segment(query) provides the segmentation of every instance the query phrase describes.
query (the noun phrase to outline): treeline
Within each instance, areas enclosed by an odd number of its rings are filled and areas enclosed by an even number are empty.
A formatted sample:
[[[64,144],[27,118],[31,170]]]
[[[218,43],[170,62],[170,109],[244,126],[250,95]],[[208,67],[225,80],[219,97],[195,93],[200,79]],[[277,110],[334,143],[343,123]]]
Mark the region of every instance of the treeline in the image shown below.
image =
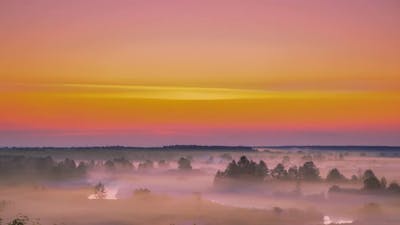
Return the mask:
[[[273,169],[269,169],[265,162],[261,160],[257,163],[252,160],[249,160],[246,156],[242,156],[237,163],[234,159],[231,163],[230,162],[224,171],[218,171],[215,176],[214,182],[218,184],[227,180],[254,181],[261,182],[269,180],[294,181],[321,181],[335,183],[358,182],[363,182],[364,185],[363,190],[378,190],[387,189],[392,192],[400,192],[399,185],[393,182],[388,186],[385,178],[378,179],[372,170],[366,170],[362,176],[353,175],[350,179],[346,177],[336,168],[331,169],[328,173],[325,179],[320,176],[319,168],[315,165],[313,161],[308,161],[299,167],[293,166],[287,168],[281,163],[277,164]],[[338,190],[338,185],[332,189],[334,190]]]
[[[389,185],[385,177],[383,177],[379,179],[372,170],[369,169],[364,172],[361,178],[362,182],[363,182],[363,186],[361,189],[341,188],[341,187],[337,185],[333,185],[329,190],[330,193],[345,193],[372,194],[370,193],[379,194],[400,194],[400,185],[396,182],[392,181]]]
[[[57,178],[76,177],[85,175],[88,168],[87,164],[83,162],[77,164],[74,160],[67,158],[62,161],[55,161],[51,156],[45,157],[37,157],[15,156],[0,156],[0,173],[3,178],[7,177],[18,178],[22,176],[25,178]]]
[[[136,169],[132,162],[122,157],[119,158],[115,158],[111,160],[107,160],[104,164],[104,167],[108,170],[112,171],[117,170],[127,170],[148,171],[154,169],[155,169],[155,162],[151,160],[147,160],[140,162]],[[182,170],[190,170],[192,169],[191,162],[190,160],[184,157],[180,157],[177,161],[178,166],[177,169]],[[156,163],[158,164],[158,168],[162,168],[165,169],[170,167],[170,163],[168,161],[164,160],[160,160]],[[97,164],[96,167],[101,167],[102,165]]]
[[[225,180],[238,180],[259,181],[263,181],[269,178],[280,180],[299,180],[316,181],[321,180],[319,173],[319,170],[312,161],[308,161],[301,166],[300,167],[294,166],[287,169],[285,167],[282,163],[277,164],[271,171],[263,160],[260,160],[258,164],[252,160],[249,160],[246,156],[242,156],[238,162],[234,160],[228,164],[227,168],[223,171],[217,171],[215,178],[216,183],[222,182]]]
[[[102,169],[109,172],[122,171],[130,172],[133,171],[147,171],[155,168],[156,163],[150,160],[141,161],[136,168],[132,162],[123,157],[120,157],[104,161],[84,161],[76,162],[75,160],[67,158],[61,161],[54,160],[51,156],[43,157],[30,157],[18,155],[19,156],[9,155],[4,156],[0,156],[0,174],[2,178],[8,177],[9,178],[19,178],[23,177],[29,179],[43,178],[44,179],[54,179],[80,177],[83,176],[91,169]],[[182,170],[192,170],[191,162],[189,159],[182,157],[177,160],[178,165],[177,169]],[[169,168],[170,166],[169,162],[165,160],[158,160],[158,168]]]

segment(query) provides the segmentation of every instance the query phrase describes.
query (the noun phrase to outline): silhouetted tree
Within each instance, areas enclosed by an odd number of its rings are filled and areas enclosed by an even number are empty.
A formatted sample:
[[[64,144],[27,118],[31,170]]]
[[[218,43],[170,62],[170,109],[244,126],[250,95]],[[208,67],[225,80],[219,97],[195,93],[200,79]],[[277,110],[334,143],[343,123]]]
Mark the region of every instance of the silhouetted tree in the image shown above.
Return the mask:
[[[250,162],[247,158],[246,156],[241,156],[241,157],[237,164],[238,164],[238,167],[246,169],[244,168],[248,168],[248,167],[250,163]]]
[[[284,179],[288,178],[288,173],[283,164],[279,163],[280,164],[277,164],[275,168],[271,171],[271,175],[273,178],[280,179]]]
[[[369,169],[365,171],[364,172],[362,176],[362,179],[363,181],[368,178],[372,177],[376,177],[374,173],[371,169]]]
[[[331,182],[342,182],[347,180],[344,175],[343,176],[337,168],[333,168],[335,169],[330,170],[326,178],[326,181]]]
[[[230,163],[229,163],[225,171],[226,176],[233,178],[238,176],[240,172],[240,169],[235,160],[234,160]]]
[[[256,165],[255,177],[256,176],[261,178],[259,179],[262,179],[267,176],[268,176],[269,171],[267,166],[265,162],[262,160],[260,160],[258,165]]]
[[[364,186],[363,189],[368,191],[381,189],[381,183],[378,178],[377,178],[372,170],[369,169],[365,171],[362,177],[363,179]]]
[[[183,170],[190,170],[192,169],[191,162],[190,160],[183,157],[181,157],[178,161],[178,169]]]
[[[104,184],[100,182],[99,183],[95,185],[94,190],[94,194],[96,199],[105,199],[107,194],[105,188]]]
[[[381,189],[381,184],[379,180],[380,179],[377,179],[374,175],[373,177],[369,177],[367,178],[363,181],[364,185],[364,190],[368,190],[368,191],[372,190],[376,190]]]
[[[398,183],[394,182],[392,182],[387,189],[389,192],[394,193],[399,193],[400,195],[400,185]]]
[[[307,161],[309,162],[305,162],[299,169],[299,175],[300,179],[308,181],[315,181],[320,180],[319,171],[319,170],[312,161]]]
[[[231,163],[230,162],[225,170],[226,171],[217,171],[217,173],[215,177],[215,182],[219,182],[221,179],[226,178],[242,180],[261,181],[265,180],[264,179],[268,174],[268,168],[264,161],[261,160],[258,164],[256,162],[248,160],[246,156],[242,156],[238,162],[237,163],[234,159]]]

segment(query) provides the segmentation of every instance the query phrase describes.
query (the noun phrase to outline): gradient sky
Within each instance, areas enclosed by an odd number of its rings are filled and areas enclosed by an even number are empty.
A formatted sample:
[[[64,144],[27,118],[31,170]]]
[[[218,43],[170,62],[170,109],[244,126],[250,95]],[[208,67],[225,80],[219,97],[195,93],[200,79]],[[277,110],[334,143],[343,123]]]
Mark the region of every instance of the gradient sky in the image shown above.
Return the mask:
[[[139,0],[2,0],[0,7],[0,146],[53,146],[120,145],[154,146],[170,144],[273,145],[307,145],[311,144],[336,145],[400,145],[400,2],[396,0],[346,0],[324,1],[281,0],[271,1],[208,0],[196,1],[172,0],[167,1]]]

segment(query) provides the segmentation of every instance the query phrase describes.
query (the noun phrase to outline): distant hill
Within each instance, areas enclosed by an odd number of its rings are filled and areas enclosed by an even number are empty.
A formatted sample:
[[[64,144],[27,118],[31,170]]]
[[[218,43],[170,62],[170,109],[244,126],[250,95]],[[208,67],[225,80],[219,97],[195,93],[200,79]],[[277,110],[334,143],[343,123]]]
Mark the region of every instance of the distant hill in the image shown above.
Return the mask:
[[[239,151],[252,151],[254,150],[253,147],[245,146],[212,146],[194,145],[171,145],[169,146],[164,146],[163,149],[172,150],[205,150],[209,151],[216,150],[220,150]]]
[[[212,145],[209,146],[205,145],[167,145],[169,146],[151,147],[120,146],[97,146],[75,147],[0,147],[0,150],[33,150],[31,151],[39,150],[37,151],[44,150],[110,150],[133,151],[141,151],[145,150],[150,151],[239,151],[243,152],[248,151],[256,151],[259,149],[293,150],[330,151],[400,151],[400,146],[320,146],[316,145],[304,146],[295,146],[291,145],[285,146],[234,146]]]
[[[400,146],[351,146],[353,145],[345,146],[327,146],[312,145],[308,146],[259,146],[254,148],[278,149],[284,149],[289,150],[287,149],[300,150],[323,150],[330,151],[328,150],[337,151],[400,151]]]
[[[254,151],[254,147],[244,146],[214,146],[192,145],[169,145],[171,146],[153,147],[142,147],[120,146],[98,146],[76,147],[4,147],[0,148],[0,150],[33,150],[31,151],[40,150],[117,150],[138,151],[146,150],[153,151],[151,150],[158,151],[178,151],[176,150],[183,151]]]

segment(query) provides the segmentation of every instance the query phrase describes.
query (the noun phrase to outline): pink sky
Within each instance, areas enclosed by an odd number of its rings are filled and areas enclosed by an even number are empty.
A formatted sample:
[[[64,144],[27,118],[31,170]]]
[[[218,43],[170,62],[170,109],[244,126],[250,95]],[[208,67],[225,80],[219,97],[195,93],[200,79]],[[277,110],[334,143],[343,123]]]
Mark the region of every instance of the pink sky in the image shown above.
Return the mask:
[[[333,144],[400,145],[400,63],[400,4],[398,0],[322,1],[282,0],[270,1],[206,0],[202,1],[102,0],[46,0],[26,1],[5,0],[0,2],[0,104],[4,110],[0,110],[0,146],[87,145],[138,145],[191,144],[252,145]]]

